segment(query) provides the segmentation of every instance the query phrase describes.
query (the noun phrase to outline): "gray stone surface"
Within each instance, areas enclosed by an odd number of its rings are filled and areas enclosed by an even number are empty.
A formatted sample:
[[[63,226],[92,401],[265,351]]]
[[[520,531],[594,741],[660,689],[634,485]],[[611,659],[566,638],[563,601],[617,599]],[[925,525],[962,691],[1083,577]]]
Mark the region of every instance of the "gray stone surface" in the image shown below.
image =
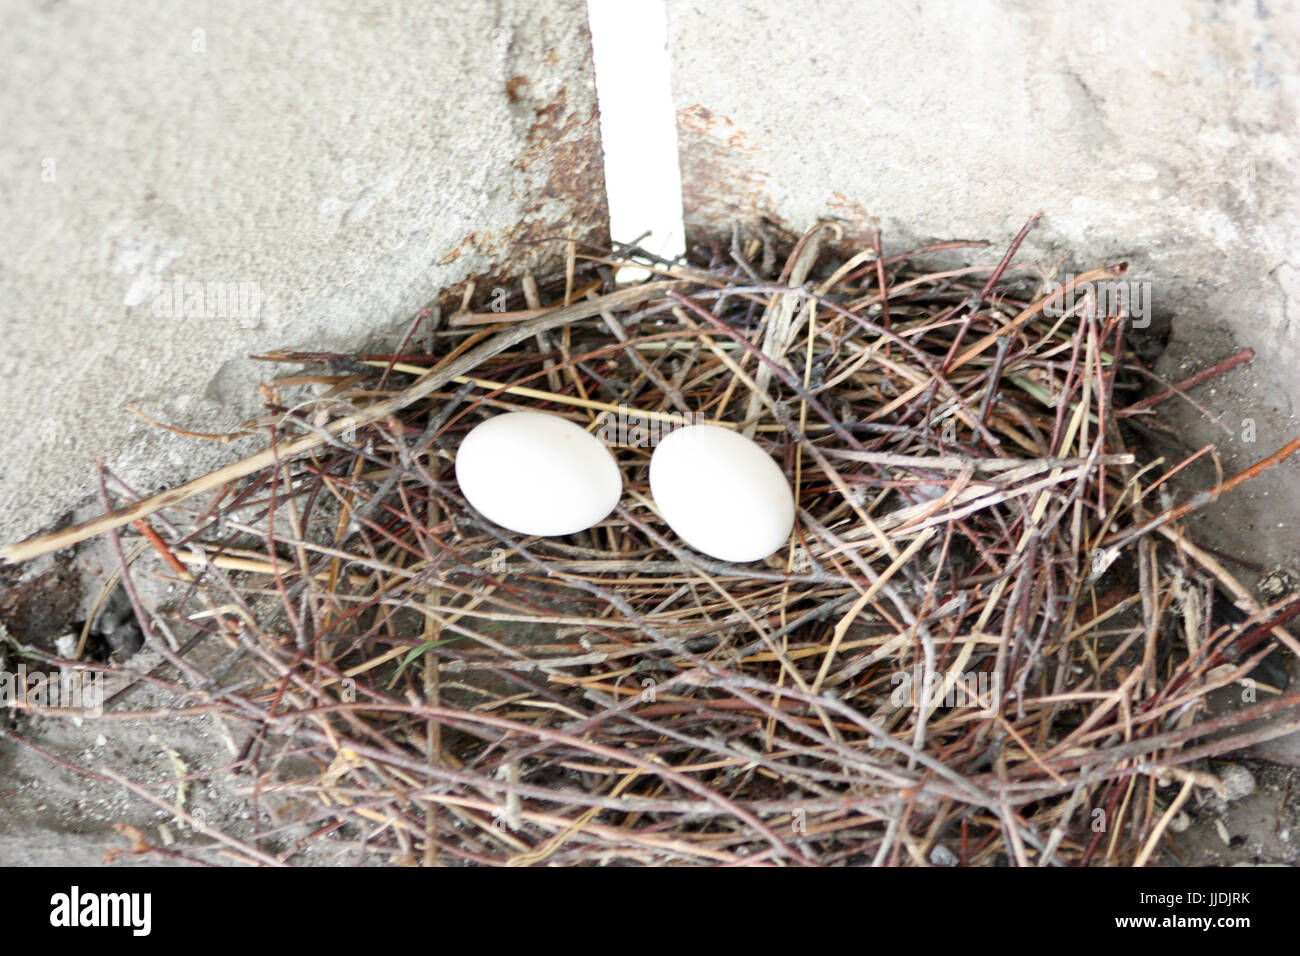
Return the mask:
[[[405,326],[418,309],[467,277],[556,264],[564,250],[535,240],[576,229],[578,237],[603,234],[605,214],[592,72],[583,0],[423,3],[342,2],[267,4],[252,0],[205,4],[118,0],[86,4],[1,0],[0,11],[0,408],[0,540],[8,542],[45,528],[93,491],[96,456],[142,489],[178,482],[231,459],[247,448],[165,435],[123,410],[131,402],[162,421],[210,433],[234,427],[256,409],[255,383],[284,369],[245,358],[273,348],[343,349]],[[221,308],[215,293],[242,282],[245,308]]]
[[[668,0],[688,228],[696,237],[763,215],[801,232],[822,217],[839,218],[853,235],[865,235],[877,219],[892,249],[929,237],[1009,239],[1037,210],[1046,213],[1023,258],[1080,269],[1124,258],[1132,264],[1130,278],[1151,281],[1156,309],[1179,314],[1181,334],[1218,326],[1257,349],[1290,402],[1300,396],[1300,381],[1292,372],[1300,356],[1300,202],[1296,199],[1300,176],[1300,8],[1292,0],[1224,3],[1201,0],[1122,4],[1107,0],[936,0],[877,9],[847,0],[782,5],[758,0]]]

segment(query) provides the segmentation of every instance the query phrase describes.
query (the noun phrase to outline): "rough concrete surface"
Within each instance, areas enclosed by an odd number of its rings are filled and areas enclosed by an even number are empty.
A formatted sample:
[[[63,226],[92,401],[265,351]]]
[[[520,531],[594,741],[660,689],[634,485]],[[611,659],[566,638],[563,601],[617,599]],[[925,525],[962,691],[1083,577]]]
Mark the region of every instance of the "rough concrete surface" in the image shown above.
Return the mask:
[[[179,482],[235,457],[247,448],[164,434],[123,409],[129,403],[167,423],[211,433],[233,428],[256,408],[255,383],[284,369],[245,357],[275,348],[352,348],[411,319],[415,311],[464,278],[562,261],[562,246],[538,241],[574,229],[579,238],[604,235],[605,214],[593,76],[583,0],[477,3],[370,2],[177,4],[163,0],[104,0],[91,3],[2,0],[0,9],[0,318],[0,463],[0,540],[8,542],[45,528],[93,491],[95,457],[141,489]]]
[[[1130,278],[1150,281],[1156,309],[1179,315],[1176,336],[1225,327],[1258,351],[1288,402],[1300,396],[1293,369],[1300,358],[1300,337],[1293,325],[1300,310],[1300,124],[1300,6],[1289,0],[1179,0],[1118,5],[1106,0],[935,0],[868,11],[850,0],[781,5],[755,0],[668,0],[688,231],[698,235],[764,216],[800,232],[828,216],[862,237],[877,219],[888,244],[896,248],[927,237],[1009,239],[1034,212],[1046,214],[1025,248],[1026,257],[1078,270],[1121,259],[1131,262]]]
[[[1163,843],[1156,862],[1168,866],[1191,865],[1225,866],[1234,865],[1300,865],[1300,790],[1295,785],[1295,775],[1289,769],[1267,761],[1246,759],[1239,761],[1215,761],[1210,763],[1209,770],[1236,783],[1245,780],[1242,790],[1228,794],[1231,799],[1220,798],[1208,790],[1197,791],[1174,821],[1174,839]],[[1177,793],[1177,787],[1168,787],[1167,792],[1170,799]]]

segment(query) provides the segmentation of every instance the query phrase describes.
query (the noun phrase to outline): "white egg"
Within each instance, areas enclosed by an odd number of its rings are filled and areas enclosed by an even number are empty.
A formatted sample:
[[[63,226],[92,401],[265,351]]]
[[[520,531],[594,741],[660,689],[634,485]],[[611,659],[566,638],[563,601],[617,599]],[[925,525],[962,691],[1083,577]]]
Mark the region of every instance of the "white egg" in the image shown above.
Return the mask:
[[[526,535],[551,536],[571,534],[591,527],[611,513],[622,493],[622,476],[610,451],[599,439],[563,417],[537,412],[510,412],[492,418],[475,427],[462,441],[455,462],[456,478],[468,502],[486,518],[510,530]]]
[[[650,492],[661,515],[676,534],[695,549],[716,558],[733,562],[749,562],[767,557],[786,543],[794,524],[794,503],[791,489],[780,467],[761,447],[737,432],[715,425],[693,425],[674,430],[659,443],[652,456],[649,472]]]

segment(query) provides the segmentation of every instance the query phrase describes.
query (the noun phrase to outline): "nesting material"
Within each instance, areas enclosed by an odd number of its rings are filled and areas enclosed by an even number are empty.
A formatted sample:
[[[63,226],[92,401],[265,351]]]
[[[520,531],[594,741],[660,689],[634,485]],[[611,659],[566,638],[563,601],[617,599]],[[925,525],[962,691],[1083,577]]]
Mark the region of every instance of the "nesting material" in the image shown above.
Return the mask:
[[[635,258],[658,275],[644,286],[607,293],[614,256],[579,256],[563,278],[523,285],[505,312],[422,313],[395,349],[366,355],[275,354],[308,370],[265,387],[267,453],[68,533],[81,536],[134,524],[162,561],[138,560],[127,575],[168,574],[183,596],[148,629],[176,668],[169,676],[192,710],[220,715],[240,741],[250,791],[299,799],[301,835],[396,863],[547,865],[676,864],[1106,865],[1143,863],[1176,846],[1172,818],[1204,777],[1204,760],[1300,727],[1300,695],[1263,693],[1250,707],[1208,717],[1207,694],[1236,686],[1277,642],[1297,647],[1281,626],[1300,606],[1290,593],[1262,610],[1222,564],[1183,535],[1179,518],[1291,454],[1299,442],[1191,497],[1166,480],[1186,463],[1138,460],[1124,424],[1178,391],[1141,398],[1146,369],[1130,348],[1128,317],[1104,311],[1087,287],[1119,277],[1123,266],[1103,266],[1058,285],[1006,255],[999,263],[938,269],[933,256],[977,243],[952,243],[882,258],[877,245],[836,258],[822,228],[787,242],[770,236],[696,253],[692,267]],[[488,417],[516,410],[558,415],[604,441],[620,463],[624,493],[611,513],[588,531],[565,537],[528,537],[487,520],[461,496],[454,458],[466,435]],[[793,492],[794,528],[767,559],[741,564],[700,553],[656,511],[650,456],[675,427],[704,423],[752,437]],[[701,475],[700,501],[738,494],[734,475]],[[1244,608],[1245,623],[1218,624],[1213,603],[1225,592]],[[222,652],[200,673],[184,654],[196,644]],[[284,753],[315,770],[272,772]]]

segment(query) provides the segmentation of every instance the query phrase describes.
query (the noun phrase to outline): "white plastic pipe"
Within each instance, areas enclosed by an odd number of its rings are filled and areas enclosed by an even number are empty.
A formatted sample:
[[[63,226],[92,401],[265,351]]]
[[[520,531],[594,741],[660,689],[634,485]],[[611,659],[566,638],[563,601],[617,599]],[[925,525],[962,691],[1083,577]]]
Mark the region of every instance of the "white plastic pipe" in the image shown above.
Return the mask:
[[[675,112],[671,93],[670,60],[667,45],[667,24],[665,0],[587,0],[604,156],[611,237],[618,242],[631,242],[650,232],[638,245],[650,252],[670,260],[683,255],[685,246]],[[636,281],[646,278],[646,270],[625,267],[618,273],[619,282]]]

